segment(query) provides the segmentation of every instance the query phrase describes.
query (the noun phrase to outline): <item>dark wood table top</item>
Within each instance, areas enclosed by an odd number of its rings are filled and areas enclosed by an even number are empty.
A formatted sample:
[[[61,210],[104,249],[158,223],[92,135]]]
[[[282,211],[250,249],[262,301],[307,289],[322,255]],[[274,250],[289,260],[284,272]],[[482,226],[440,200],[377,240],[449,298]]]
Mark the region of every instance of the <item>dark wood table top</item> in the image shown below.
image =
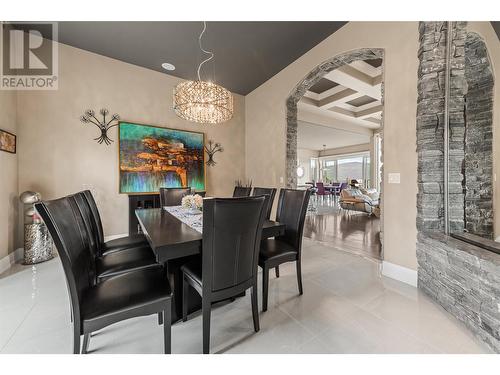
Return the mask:
[[[135,211],[141,228],[156,256],[158,262],[165,262],[172,259],[198,254],[201,250],[202,238],[202,234],[180,220],[162,208],[154,208],[150,209],[139,209]],[[271,220],[266,220],[263,227],[262,239],[278,236],[284,234],[285,229],[285,225]]]

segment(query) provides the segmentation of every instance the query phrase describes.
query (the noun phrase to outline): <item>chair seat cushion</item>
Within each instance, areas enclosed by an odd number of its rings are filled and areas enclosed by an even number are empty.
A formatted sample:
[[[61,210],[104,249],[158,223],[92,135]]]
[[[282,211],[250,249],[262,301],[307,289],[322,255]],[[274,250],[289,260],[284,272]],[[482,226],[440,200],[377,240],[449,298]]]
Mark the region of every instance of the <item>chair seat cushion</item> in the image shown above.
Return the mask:
[[[96,269],[99,280],[109,277],[118,275],[132,270],[149,268],[157,266],[156,260],[150,247],[138,247],[110,253],[96,259]]]
[[[285,242],[278,239],[266,239],[261,242],[259,257],[259,265],[263,266],[264,263],[268,263],[269,265],[278,264],[285,262],[293,261],[297,259],[298,252],[294,248],[294,247]]]
[[[181,271],[188,277],[193,281],[201,286],[202,284],[202,260],[201,256],[199,256],[188,262],[181,267]]]
[[[88,333],[118,321],[136,316],[148,315],[162,310],[162,306],[171,297],[172,293],[168,278],[162,266],[157,265],[153,268],[138,270],[108,279],[87,290],[83,295],[81,306],[81,316],[83,323],[83,330]]]
[[[126,237],[123,237],[108,241],[104,243],[102,249],[102,253],[104,254],[129,248],[141,246],[146,246],[148,243],[146,237],[142,234],[134,234]]]

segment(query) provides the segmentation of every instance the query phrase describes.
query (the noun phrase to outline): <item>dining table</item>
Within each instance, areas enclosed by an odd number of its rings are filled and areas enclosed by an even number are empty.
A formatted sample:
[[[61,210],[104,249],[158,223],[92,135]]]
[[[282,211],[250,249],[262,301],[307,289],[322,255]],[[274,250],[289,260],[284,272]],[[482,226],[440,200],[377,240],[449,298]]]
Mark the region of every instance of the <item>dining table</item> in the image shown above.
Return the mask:
[[[156,258],[157,262],[164,265],[173,291],[172,302],[172,323],[176,322],[182,318],[182,265],[201,254],[202,246],[202,212],[197,212],[178,206],[159,208],[137,209],[135,213],[142,231],[146,238]],[[262,231],[262,240],[285,234],[285,224],[270,220],[265,220]],[[194,290],[190,290],[189,299],[188,314],[201,309],[201,298]]]

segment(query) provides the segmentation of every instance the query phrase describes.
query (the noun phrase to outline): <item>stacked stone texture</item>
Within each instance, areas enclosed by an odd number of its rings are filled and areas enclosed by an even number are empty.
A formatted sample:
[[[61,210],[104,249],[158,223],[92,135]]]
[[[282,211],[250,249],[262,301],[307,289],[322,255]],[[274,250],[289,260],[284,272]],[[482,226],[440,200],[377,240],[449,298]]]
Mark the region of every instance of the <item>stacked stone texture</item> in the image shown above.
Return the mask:
[[[447,26],[447,22],[421,22],[419,26],[420,44],[418,55],[420,62],[418,72],[417,132],[418,174],[417,217],[417,228],[422,231],[444,229],[444,114],[445,106],[445,87]],[[449,109],[450,132],[449,165],[449,215],[450,227],[454,230],[461,230],[464,225],[463,220],[464,204],[462,184],[462,163],[464,156],[463,144],[464,134],[464,94],[465,90],[464,69],[465,62],[464,53],[465,28],[467,23],[461,22],[454,22],[453,27]]]
[[[418,177],[417,218],[418,235],[417,240],[418,286],[474,332],[494,350],[500,353],[500,255],[443,235],[444,220],[443,213],[444,193],[443,189],[444,123],[444,79],[446,51],[442,49],[446,44],[447,22],[421,22],[420,34],[417,124]],[[478,234],[492,233],[491,181],[492,177],[492,146],[491,119],[493,79],[484,43],[478,36],[466,33],[466,22],[453,22],[453,29],[449,108],[450,112],[450,147],[449,214],[451,231],[462,231],[465,226],[471,232]]]
[[[494,83],[492,71],[490,66],[486,47],[480,36],[474,33],[469,33],[466,38],[465,47],[466,62],[465,67],[465,75],[468,86],[465,111],[466,120],[465,139],[465,186],[466,190],[465,205],[466,229],[470,232],[488,238],[492,238],[493,232],[493,196],[492,177],[493,173],[492,166],[492,133],[493,89]]]
[[[417,256],[419,265],[418,276],[418,287],[434,299],[448,311],[460,320],[471,330],[494,350],[500,353],[500,313],[499,309],[500,297],[500,255],[486,250],[472,246],[464,242],[448,237],[441,233],[418,233]]]

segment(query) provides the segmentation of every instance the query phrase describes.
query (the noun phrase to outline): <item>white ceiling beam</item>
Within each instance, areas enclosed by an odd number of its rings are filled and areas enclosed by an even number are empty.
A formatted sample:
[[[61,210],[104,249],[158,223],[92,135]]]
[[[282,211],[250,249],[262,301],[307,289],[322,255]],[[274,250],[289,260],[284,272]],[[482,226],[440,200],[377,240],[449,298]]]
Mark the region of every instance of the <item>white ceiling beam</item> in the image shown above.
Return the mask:
[[[320,95],[311,91],[306,91],[305,95],[304,93],[304,97],[305,97],[318,101],[320,100]]]
[[[344,103],[362,96],[363,95],[353,89],[347,88],[347,89],[325,98],[319,101],[319,107],[322,108],[327,109],[335,106],[336,104],[341,102]]]
[[[374,123],[380,125],[381,123],[381,119],[374,118],[370,117],[370,118],[365,119],[365,121],[373,122]]]
[[[315,107],[319,107],[319,101],[306,96],[304,96],[300,99],[299,103],[302,103],[311,106]]]
[[[340,92],[346,89],[347,88],[341,85],[338,85],[334,87],[323,92],[319,94],[318,95],[320,100],[324,99],[332,95]]]
[[[350,64],[349,65],[358,70],[372,77],[376,77],[382,74],[382,66],[376,68],[366,62],[362,60],[359,60],[355,61]]]
[[[326,118],[328,118],[332,121],[336,121],[340,120],[349,122],[359,126],[371,129],[378,129],[379,126],[370,122],[354,117],[354,113],[350,111],[343,110],[338,107],[334,107],[334,109],[327,110],[323,108],[318,107],[316,101],[303,97],[298,103],[299,114],[299,118],[302,112],[306,113],[307,112],[312,113],[316,115],[321,115]]]
[[[365,119],[374,115],[382,112],[383,108],[383,106],[381,105],[373,107],[363,110],[364,111],[355,112],[354,116],[357,118],[361,119]]]
[[[373,81],[375,80],[368,75],[348,65],[346,65],[329,72],[325,77],[346,87],[359,92],[361,96],[366,95],[378,100],[381,100],[381,84]]]
[[[366,125],[352,121],[346,121],[335,116],[333,112],[323,110],[319,111],[316,107],[315,112],[306,110],[301,106],[299,101],[298,120],[330,127],[334,129],[358,133],[359,134],[371,135],[373,127],[377,128],[377,126],[373,126],[373,123],[369,128],[370,123]],[[362,121],[362,123],[366,123],[366,121]]]

